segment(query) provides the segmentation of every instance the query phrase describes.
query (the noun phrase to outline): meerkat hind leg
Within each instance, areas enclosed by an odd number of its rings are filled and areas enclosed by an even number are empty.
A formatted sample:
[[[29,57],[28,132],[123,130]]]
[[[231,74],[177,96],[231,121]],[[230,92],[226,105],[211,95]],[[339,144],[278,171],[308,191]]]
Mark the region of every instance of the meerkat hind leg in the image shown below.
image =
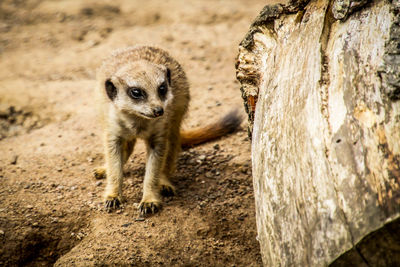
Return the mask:
[[[178,154],[180,150],[179,133],[179,127],[175,127],[171,132],[169,138],[166,161],[165,161],[163,173],[164,175],[160,177],[161,194],[165,196],[171,196],[176,195],[176,191],[175,186],[171,183],[169,179],[174,172],[176,167],[176,162]]]
[[[94,168],[93,172],[94,178],[98,180],[107,178],[106,177],[106,169],[103,165],[102,167],[98,167]]]
[[[123,165],[125,165],[125,164],[129,158],[133,151],[134,145],[135,147],[136,139],[133,139],[129,141],[124,141],[122,145],[122,155]]]
[[[136,139],[134,139],[130,141],[123,142],[123,147],[122,145],[123,151],[123,164],[125,164],[129,158],[132,153],[135,143],[136,143]],[[94,168],[93,173],[94,177],[99,180],[101,179],[105,179],[106,177],[106,167],[102,166],[100,167],[98,167]]]

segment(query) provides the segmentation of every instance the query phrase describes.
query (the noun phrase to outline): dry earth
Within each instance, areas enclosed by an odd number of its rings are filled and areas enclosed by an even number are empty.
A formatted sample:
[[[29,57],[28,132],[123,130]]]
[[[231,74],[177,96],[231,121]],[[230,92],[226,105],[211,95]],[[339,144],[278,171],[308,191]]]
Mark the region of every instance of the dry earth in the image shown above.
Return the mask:
[[[178,169],[173,179],[178,189],[178,196],[165,199],[165,204],[161,212],[144,220],[138,220],[137,204],[140,200],[145,165],[143,144],[139,143],[125,170],[124,193],[126,200],[122,209],[110,214],[103,211],[101,201],[105,181],[93,179],[92,170],[103,162],[100,127],[97,123],[93,99],[95,72],[101,61],[112,49],[137,44],[154,44],[165,48],[183,65],[191,84],[192,102],[184,127],[195,127],[214,120],[235,107],[244,113],[234,67],[238,44],[246,32],[252,20],[267,2],[258,0],[240,0],[222,1],[200,0],[133,1],[125,0],[103,1],[64,0],[58,1],[28,0],[2,0],[0,7],[0,265],[57,266],[119,265],[152,266],[261,266],[256,231],[249,142],[244,123],[239,131],[222,139],[184,151],[180,157]]]

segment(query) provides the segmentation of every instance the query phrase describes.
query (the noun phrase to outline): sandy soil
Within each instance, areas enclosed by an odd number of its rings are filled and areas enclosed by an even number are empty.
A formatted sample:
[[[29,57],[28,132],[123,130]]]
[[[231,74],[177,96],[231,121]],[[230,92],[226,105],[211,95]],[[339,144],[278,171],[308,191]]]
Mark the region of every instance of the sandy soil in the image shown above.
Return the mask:
[[[93,179],[92,170],[103,162],[100,127],[97,123],[93,99],[95,72],[101,61],[112,49],[137,44],[155,44],[168,50],[183,65],[191,84],[192,101],[184,127],[195,127],[214,120],[234,107],[244,112],[234,67],[238,44],[245,34],[252,20],[267,2],[258,0],[238,0],[222,1],[200,0],[133,1],[127,0],[99,1],[84,1],[2,0],[0,7],[0,265],[22,265],[33,266],[55,264],[59,266],[118,265],[153,266],[260,266],[261,262],[256,231],[249,143],[244,123],[239,131],[222,139],[184,151],[180,157],[178,169],[173,179],[178,189],[178,196],[167,198],[161,212],[144,220],[138,220],[137,204],[140,200],[145,165],[143,144],[139,143],[125,170],[124,193],[126,200],[122,209],[110,214],[103,211],[101,199],[105,181]]]

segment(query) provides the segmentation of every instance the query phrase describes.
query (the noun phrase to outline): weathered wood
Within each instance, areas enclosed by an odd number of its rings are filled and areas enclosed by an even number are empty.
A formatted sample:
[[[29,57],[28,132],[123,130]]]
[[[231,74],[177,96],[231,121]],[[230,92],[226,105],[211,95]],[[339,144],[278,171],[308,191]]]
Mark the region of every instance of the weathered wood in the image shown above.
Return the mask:
[[[367,265],[400,264],[400,239],[397,234],[387,249],[390,253],[379,252],[379,257],[370,249],[378,239],[370,237],[380,229],[386,233],[399,229],[400,205],[400,77],[400,0],[380,0],[376,1],[352,0],[317,0],[313,1],[293,1],[286,5],[266,6],[251,26],[249,31],[240,45],[237,66],[237,77],[242,86],[241,90],[249,117],[252,143],[253,176],[255,191],[258,235],[264,264],[268,266],[319,266],[333,263],[339,266],[351,262]]]

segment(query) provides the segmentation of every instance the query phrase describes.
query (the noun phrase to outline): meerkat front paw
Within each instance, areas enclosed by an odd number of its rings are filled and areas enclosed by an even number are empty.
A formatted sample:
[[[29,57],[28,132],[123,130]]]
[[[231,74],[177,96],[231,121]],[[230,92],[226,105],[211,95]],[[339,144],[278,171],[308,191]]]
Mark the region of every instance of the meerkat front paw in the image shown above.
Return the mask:
[[[142,215],[149,214],[149,213],[153,214],[159,211],[161,207],[161,201],[155,198],[143,198],[139,205],[138,209]]]
[[[108,196],[105,198],[104,205],[105,209],[107,212],[111,212],[119,208],[120,208],[122,202],[122,198],[117,196],[116,197],[112,196]]]
[[[103,167],[98,167],[93,170],[93,172],[95,179],[105,179],[106,177],[106,169]]]

